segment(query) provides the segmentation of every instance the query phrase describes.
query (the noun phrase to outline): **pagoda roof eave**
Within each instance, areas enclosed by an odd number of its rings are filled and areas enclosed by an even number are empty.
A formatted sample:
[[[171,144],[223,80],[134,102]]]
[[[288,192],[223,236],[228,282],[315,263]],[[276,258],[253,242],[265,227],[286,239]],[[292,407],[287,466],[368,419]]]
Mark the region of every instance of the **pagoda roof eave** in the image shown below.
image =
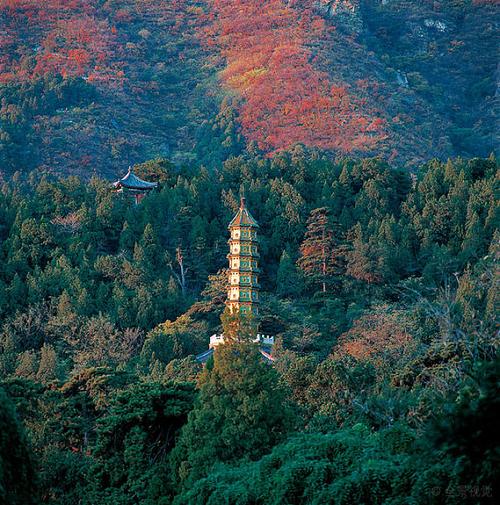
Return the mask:
[[[257,222],[246,208],[240,209],[236,215],[231,221],[228,226],[229,230],[230,229],[236,226],[248,227],[252,227],[259,228],[259,226]]]

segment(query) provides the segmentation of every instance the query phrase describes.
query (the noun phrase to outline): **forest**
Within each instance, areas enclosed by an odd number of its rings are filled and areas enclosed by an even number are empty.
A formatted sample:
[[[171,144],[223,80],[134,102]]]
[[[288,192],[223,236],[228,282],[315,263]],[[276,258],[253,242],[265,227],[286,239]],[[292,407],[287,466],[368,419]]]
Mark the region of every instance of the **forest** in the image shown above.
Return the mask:
[[[0,504],[13,505],[151,505],[448,504],[452,505],[494,503],[499,496],[498,393],[500,367],[495,309],[498,305],[498,163],[495,157],[427,161],[412,172],[378,158],[334,157],[300,144],[269,156],[246,152],[209,169],[196,163],[175,164],[161,157],[135,166],[135,174],[160,185],[139,204],[111,190],[110,180],[19,171],[1,185],[0,204]],[[254,344],[244,340],[219,347],[204,367],[194,357],[207,349],[210,334],[222,331],[227,279],[228,223],[237,211],[241,194],[259,225],[262,297],[259,320],[260,332],[276,337],[273,366],[263,361]]]

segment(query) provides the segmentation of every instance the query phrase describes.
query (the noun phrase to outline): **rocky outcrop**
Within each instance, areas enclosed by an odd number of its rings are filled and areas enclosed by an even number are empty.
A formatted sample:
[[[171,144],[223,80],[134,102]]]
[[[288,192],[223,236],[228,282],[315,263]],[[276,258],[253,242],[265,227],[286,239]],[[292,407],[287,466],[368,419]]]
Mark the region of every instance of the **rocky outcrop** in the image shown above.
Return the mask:
[[[363,28],[363,23],[360,8],[360,0],[315,0],[315,8],[322,16],[333,21],[336,27],[347,32],[359,34]]]

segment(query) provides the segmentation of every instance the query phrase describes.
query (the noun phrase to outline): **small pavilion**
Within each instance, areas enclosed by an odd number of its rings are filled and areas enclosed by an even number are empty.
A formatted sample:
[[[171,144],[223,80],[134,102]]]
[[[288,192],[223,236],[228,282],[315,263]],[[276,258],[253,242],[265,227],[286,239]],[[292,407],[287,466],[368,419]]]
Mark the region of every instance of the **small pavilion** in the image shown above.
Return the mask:
[[[146,194],[158,187],[158,183],[145,181],[134,174],[132,167],[129,167],[127,174],[124,177],[113,183],[116,192],[120,193],[124,193],[133,197],[136,204],[139,204]]]

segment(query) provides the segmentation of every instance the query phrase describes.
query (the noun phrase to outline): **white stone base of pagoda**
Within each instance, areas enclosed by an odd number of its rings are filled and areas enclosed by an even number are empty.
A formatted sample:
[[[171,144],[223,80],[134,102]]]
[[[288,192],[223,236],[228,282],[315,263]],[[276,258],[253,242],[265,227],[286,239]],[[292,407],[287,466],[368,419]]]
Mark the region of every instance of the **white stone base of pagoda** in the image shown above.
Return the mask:
[[[257,334],[256,338],[252,341],[255,343],[258,343],[265,346],[273,346],[275,342],[274,336],[265,335],[261,334]],[[210,341],[209,348],[211,349],[221,344],[225,343],[225,338],[223,334],[214,334],[210,337]]]

